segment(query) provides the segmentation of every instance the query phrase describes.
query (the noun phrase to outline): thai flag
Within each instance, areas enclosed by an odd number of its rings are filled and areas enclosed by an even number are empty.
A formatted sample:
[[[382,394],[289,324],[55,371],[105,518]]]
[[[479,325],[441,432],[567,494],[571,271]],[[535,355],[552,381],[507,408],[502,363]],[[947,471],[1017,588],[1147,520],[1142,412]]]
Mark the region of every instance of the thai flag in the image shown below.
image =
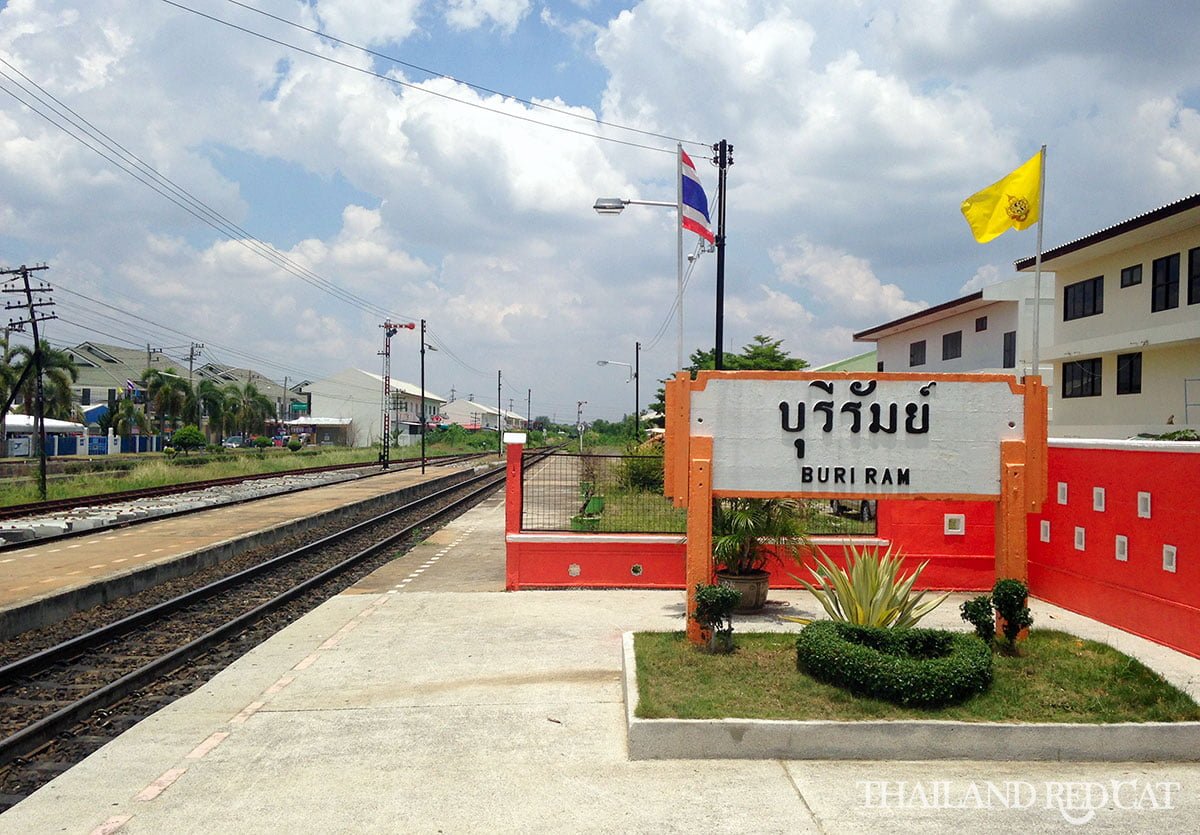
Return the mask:
[[[681,159],[682,187],[681,220],[683,228],[693,232],[710,243],[714,242],[714,236],[710,226],[708,203],[704,190],[699,180],[695,166],[687,154],[680,148]]]

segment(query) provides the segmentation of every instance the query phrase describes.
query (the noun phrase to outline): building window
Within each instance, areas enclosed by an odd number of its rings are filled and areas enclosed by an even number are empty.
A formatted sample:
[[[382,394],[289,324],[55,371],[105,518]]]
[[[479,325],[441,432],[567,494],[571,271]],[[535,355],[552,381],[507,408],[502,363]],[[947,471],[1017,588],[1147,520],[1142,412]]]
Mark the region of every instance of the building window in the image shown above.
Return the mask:
[[[877,372],[883,372],[884,370],[884,362],[882,361],[877,361]]]
[[[988,319],[987,316],[981,316],[976,318],[975,323],[975,332],[982,332],[987,330]]]
[[[1002,368],[1016,368],[1016,331],[1010,331],[1003,334],[1003,353]]]
[[[1089,316],[1101,314],[1103,310],[1103,275],[1069,285],[1064,288],[1064,307],[1063,320],[1068,321]]]
[[[1117,394],[1141,394],[1141,385],[1142,353],[1121,354],[1117,356]]]
[[[948,360],[958,358],[962,355],[962,331],[956,331],[942,336],[942,360]]]
[[[1139,264],[1124,268],[1120,272],[1120,287],[1124,288],[1141,284],[1142,280],[1142,265]]]
[[[926,340],[910,343],[910,367],[922,365],[926,363]]]
[[[1064,399],[1069,398],[1097,396],[1101,395],[1101,382],[1102,362],[1100,358],[1094,358],[1075,361],[1064,362],[1062,369],[1062,395]]]
[[[91,404],[91,388],[81,388],[80,400],[81,406],[87,406]]]
[[[1188,257],[1188,280],[1187,303],[1190,305],[1200,303],[1200,247],[1189,250]]]
[[[1155,260],[1152,266],[1152,313],[1179,307],[1179,277],[1180,257],[1177,253]]]

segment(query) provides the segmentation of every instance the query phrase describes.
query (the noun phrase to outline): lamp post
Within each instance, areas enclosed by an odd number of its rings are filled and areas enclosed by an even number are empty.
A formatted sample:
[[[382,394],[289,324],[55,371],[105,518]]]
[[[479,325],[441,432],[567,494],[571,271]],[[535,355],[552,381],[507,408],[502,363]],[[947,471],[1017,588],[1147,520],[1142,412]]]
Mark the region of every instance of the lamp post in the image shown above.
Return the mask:
[[[421,425],[420,429],[421,441],[421,473],[425,475],[426,467],[426,425],[427,421],[426,414],[425,358],[425,350],[437,351],[436,347],[425,342],[426,327],[426,320],[421,318],[420,323],[421,334],[420,339],[420,376],[421,392],[420,415]]]
[[[577,402],[577,430],[579,437],[580,454],[582,455],[583,451],[583,431],[582,416],[583,406],[587,405],[587,401],[581,401],[583,400]]]
[[[630,372],[626,382],[634,381],[635,399],[634,423],[635,431],[634,436],[636,441],[640,441],[640,395],[639,390],[640,342],[635,342],[635,363],[631,364],[619,361],[605,360],[598,360],[596,365],[601,366],[613,365],[625,367]]]
[[[593,207],[597,213],[607,215],[616,215],[621,213],[627,205],[642,205],[675,208],[677,215],[676,221],[677,255],[677,304],[678,324],[677,347],[677,369],[684,368],[684,318],[683,295],[683,277],[684,273],[682,195],[675,202],[612,198],[597,198]],[[676,176],[677,185],[682,180]]]

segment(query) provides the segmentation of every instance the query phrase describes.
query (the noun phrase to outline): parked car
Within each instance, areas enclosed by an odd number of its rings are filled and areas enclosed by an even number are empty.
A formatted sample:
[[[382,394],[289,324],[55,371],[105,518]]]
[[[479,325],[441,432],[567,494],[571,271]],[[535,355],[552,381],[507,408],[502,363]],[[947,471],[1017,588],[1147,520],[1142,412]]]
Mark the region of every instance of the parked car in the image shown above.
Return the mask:
[[[845,515],[852,516],[864,522],[870,521],[876,517],[876,502],[872,500],[846,499],[832,499],[830,503],[830,510],[835,515]]]
[[[243,446],[243,440],[242,436],[229,436],[222,441],[222,446],[226,448],[237,448]]]

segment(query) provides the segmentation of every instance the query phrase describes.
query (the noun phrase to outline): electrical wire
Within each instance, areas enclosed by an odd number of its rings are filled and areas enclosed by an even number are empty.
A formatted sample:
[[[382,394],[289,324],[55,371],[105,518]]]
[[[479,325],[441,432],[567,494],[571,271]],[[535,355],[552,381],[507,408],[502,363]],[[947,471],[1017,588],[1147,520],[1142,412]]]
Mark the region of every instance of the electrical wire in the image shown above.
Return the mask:
[[[281,47],[372,77],[390,84],[414,90],[462,105],[531,124],[596,140],[654,152],[674,155],[677,149],[659,147],[571,128],[508,112],[477,102],[473,102],[433,90],[336,59],[267,35],[171,0],[160,0],[166,4]],[[689,144],[702,144],[688,140]]]
[[[710,143],[682,139],[664,134],[607,121],[533,101],[468,81],[394,57],[306,26],[236,0],[225,0],[230,4],[326,40],[361,52],[370,56],[420,72],[432,77],[450,81],[487,94],[500,96],[530,107],[547,111],[558,115],[585,121],[597,125],[702,148],[710,150]]]

